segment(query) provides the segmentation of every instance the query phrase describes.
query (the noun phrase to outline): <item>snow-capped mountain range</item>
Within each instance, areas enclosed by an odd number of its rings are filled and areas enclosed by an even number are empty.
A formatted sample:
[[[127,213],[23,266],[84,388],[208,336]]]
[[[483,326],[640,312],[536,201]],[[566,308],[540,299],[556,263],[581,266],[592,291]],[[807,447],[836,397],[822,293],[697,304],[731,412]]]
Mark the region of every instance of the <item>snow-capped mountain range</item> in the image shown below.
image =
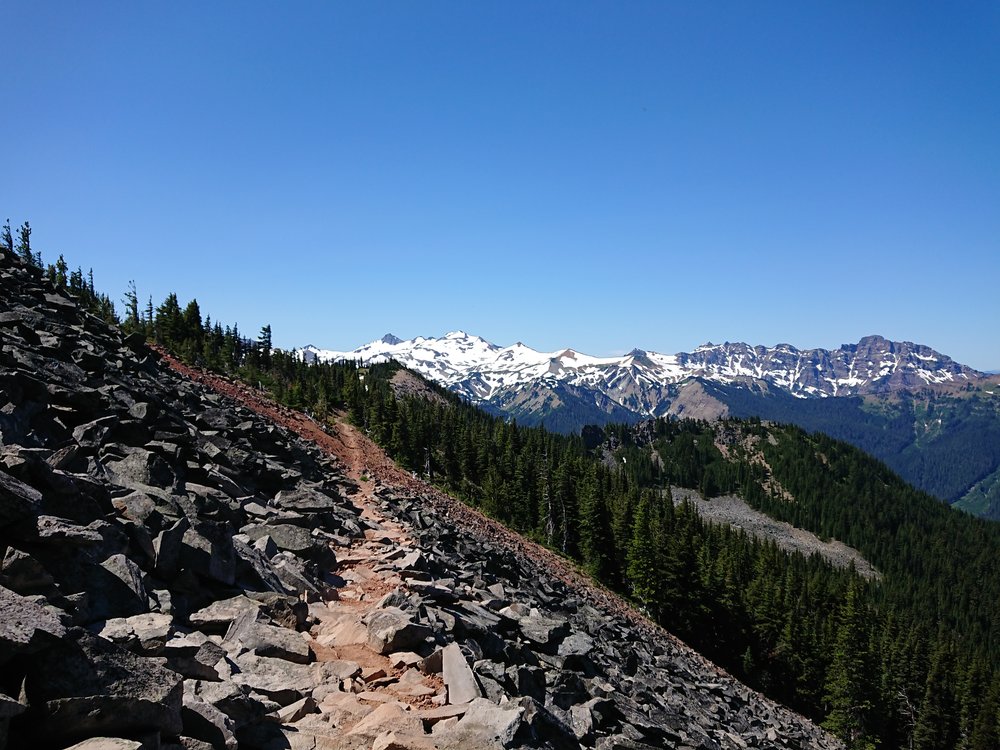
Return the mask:
[[[310,345],[301,350],[306,359],[324,361],[357,360],[367,364],[394,360],[473,402],[491,405],[498,411],[520,417],[561,407],[569,400],[585,403],[611,418],[659,416],[677,411],[670,408],[688,385],[703,381],[724,384],[762,384],[802,398],[879,394],[930,387],[953,386],[981,378],[983,374],[925,346],[906,342],[892,342],[880,336],[869,336],[835,350],[815,349],[801,350],[786,344],[769,347],[740,343],[706,344],[689,353],[664,354],[636,349],[621,357],[593,357],[570,349],[554,352],[539,352],[519,342],[504,348],[459,330],[438,338],[419,337],[403,341],[390,334],[349,352],[324,350]]]

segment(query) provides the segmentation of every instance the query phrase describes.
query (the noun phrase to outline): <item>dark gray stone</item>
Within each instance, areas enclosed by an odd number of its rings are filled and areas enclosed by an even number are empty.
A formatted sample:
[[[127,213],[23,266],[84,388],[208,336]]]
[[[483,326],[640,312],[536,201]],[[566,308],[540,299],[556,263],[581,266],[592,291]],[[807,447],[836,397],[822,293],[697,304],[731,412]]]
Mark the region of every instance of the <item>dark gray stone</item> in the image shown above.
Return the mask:
[[[2,583],[12,590],[22,594],[36,593],[50,588],[54,581],[53,577],[35,557],[25,552],[11,547],[7,551],[2,563]]]
[[[300,486],[292,490],[279,492],[274,499],[274,505],[284,509],[306,514],[313,513],[321,513],[338,510],[338,502],[316,488],[305,486]]]
[[[225,649],[198,632],[187,635],[175,637],[166,643],[163,650],[169,668],[187,678],[214,682],[222,680],[216,666],[226,655]]]
[[[31,601],[0,585],[0,665],[19,653],[32,653],[66,636],[66,629],[57,616],[50,610]]]
[[[236,574],[237,582],[243,587],[254,590],[266,590],[283,594],[288,593],[289,589],[282,581],[271,562],[269,556],[261,550],[251,546],[237,536],[231,540],[236,557]],[[269,539],[268,536],[261,539]]]
[[[549,648],[556,648],[561,640],[569,633],[569,623],[564,620],[558,620],[542,617],[527,616],[520,619],[518,624],[524,636],[536,646],[544,649]]]
[[[233,530],[227,522],[200,521],[184,532],[180,547],[178,563],[180,567],[185,568],[225,585],[231,585],[235,582],[236,568],[236,555],[232,540]]]
[[[22,519],[38,515],[41,511],[42,499],[41,493],[0,469],[0,528],[16,522]]]
[[[225,748],[233,750],[238,746],[235,734],[236,724],[230,717],[195,693],[195,686],[185,682],[182,711],[183,731],[185,736],[197,739],[210,744],[214,748]]]
[[[299,632],[267,624],[259,621],[260,611],[248,610],[233,622],[226,634],[224,641],[229,644],[241,644],[244,648],[262,656],[281,658],[291,662],[305,664],[309,662],[311,653],[306,642]]]
[[[421,644],[432,632],[429,628],[413,621],[411,615],[395,607],[390,607],[383,609],[376,609],[367,613],[361,621],[368,627],[368,646],[381,655],[398,651],[411,650]]]
[[[39,740],[52,741],[90,735],[116,735],[158,731],[166,735],[178,735],[183,727],[180,714],[183,692],[181,677],[153,660],[135,655],[85,631],[72,628],[61,641],[33,657],[27,671],[24,688],[31,709],[24,717],[32,721],[33,733]]]

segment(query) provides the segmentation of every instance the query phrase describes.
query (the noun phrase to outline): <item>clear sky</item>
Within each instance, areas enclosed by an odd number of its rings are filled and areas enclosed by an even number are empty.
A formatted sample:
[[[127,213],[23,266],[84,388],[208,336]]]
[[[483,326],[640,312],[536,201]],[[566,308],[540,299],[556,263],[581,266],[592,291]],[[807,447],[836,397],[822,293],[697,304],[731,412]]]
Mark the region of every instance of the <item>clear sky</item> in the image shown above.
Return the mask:
[[[45,2],[6,0],[0,6],[0,98],[0,219],[32,222],[34,247],[95,272],[97,285],[119,300],[131,279],[158,303],[170,291],[249,334],[270,322],[277,346],[355,347],[390,331],[405,338],[463,329],[504,345],[519,340],[542,351],[571,347],[599,356],[639,347],[664,352],[686,351],[708,340],[832,348],[872,333],[924,343],[977,368],[1000,368],[1000,2],[508,2]]]

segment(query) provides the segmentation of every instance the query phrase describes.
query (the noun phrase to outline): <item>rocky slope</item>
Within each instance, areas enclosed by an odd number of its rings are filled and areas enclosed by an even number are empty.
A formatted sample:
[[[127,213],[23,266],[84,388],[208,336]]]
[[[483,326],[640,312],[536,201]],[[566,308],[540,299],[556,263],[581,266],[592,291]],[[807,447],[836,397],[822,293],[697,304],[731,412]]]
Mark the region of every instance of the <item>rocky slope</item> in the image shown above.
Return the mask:
[[[256,392],[201,375],[197,381],[172,369],[139,340],[122,338],[14,261],[3,259],[0,273],[0,747],[206,748],[655,747],[724,748],[761,747],[826,748],[840,745],[808,722],[747,689],[603,592],[591,588],[562,563],[402,473],[347,425],[330,434],[305,417],[276,407]]]

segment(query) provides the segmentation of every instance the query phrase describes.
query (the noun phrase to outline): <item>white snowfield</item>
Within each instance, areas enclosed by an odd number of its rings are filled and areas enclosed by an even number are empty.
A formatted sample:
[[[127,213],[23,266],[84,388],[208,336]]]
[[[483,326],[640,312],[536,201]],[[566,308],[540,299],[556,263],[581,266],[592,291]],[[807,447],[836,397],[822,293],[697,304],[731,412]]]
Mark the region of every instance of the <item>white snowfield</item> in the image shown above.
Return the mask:
[[[469,399],[488,401],[540,383],[568,385],[595,390],[632,410],[655,415],[663,389],[696,378],[724,384],[759,380],[799,398],[857,395],[876,391],[892,382],[905,387],[969,380],[982,375],[925,346],[870,336],[835,350],[814,349],[800,350],[785,343],[773,347],[753,346],[742,343],[704,344],[691,353],[665,354],[636,349],[621,357],[595,357],[569,349],[544,353],[518,342],[504,348],[464,331],[453,331],[442,337],[401,340],[391,334],[351,351],[324,350],[311,345],[300,350],[307,361],[333,361],[354,360],[369,364],[394,360]]]

